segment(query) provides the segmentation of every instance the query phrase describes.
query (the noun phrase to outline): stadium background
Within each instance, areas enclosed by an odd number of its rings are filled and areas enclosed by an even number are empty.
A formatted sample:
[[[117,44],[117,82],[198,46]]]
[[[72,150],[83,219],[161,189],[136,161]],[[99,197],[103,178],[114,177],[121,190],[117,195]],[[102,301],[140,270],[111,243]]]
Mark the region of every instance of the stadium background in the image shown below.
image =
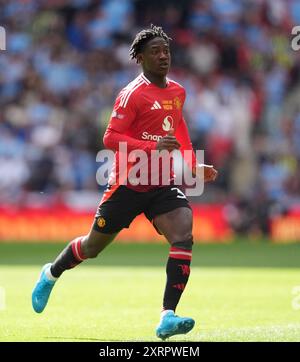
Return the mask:
[[[300,23],[300,0],[265,0],[177,1],[109,0],[55,0],[45,1],[13,0],[1,1],[0,23],[7,31],[7,50],[0,53],[0,240],[64,240],[87,231],[103,189],[97,185],[95,175],[99,165],[96,161],[96,154],[102,147],[102,137],[109,118],[114,100],[119,90],[139,73],[139,67],[128,58],[129,46],[136,32],[152,23],[161,25],[172,38],[172,70],[170,76],[182,84],[187,90],[185,113],[195,149],[205,149],[205,162],[214,164],[219,171],[217,183],[205,187],[205,193],[199,199],[192,199],[195,209],[196,237],[198,241],[224,241],[240,235],[252,238],[269,237],[277,241],[300,241],[300,52],[291,50],[291,28]],[[156,240],[157,236],[143,218],[138,218],[134,228],[119,238],[135,240]]]

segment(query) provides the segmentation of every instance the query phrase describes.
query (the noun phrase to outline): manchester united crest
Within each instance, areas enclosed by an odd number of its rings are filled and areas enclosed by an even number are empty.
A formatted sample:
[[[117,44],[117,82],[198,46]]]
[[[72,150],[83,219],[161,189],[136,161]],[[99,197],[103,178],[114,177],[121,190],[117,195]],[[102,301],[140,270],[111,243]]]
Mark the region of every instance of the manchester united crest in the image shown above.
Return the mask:
[[[99,228],[103,228],[105,226],[106,222],[104,218],[103,217],[99,217],[97,220],[97,226],[98,224]]]
[[[175,97],[173,101],[173,103],[176,109],[178,109],[178,110],[182,108],[182,102],[179,97]]]

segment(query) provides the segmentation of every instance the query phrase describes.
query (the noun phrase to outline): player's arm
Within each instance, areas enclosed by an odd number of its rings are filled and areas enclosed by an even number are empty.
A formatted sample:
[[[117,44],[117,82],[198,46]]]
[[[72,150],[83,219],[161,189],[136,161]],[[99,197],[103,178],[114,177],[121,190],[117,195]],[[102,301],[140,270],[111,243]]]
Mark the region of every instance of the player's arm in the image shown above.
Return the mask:
[[[128,152],[135,150],[143,150],[149,154],[152,150],[156,149],[156,142],[152,141],[148,141],[140,140],[136,139],[125,134],[132,124],[136,118],[137,111],[134,102],[133,97],[130,97],[125,107],[121,105],[121,98],[122,100],[121,94],[117,97],[111,117],[111,118],[103,138],[103,142],[105,147],[114,151],[119,150],[119,142],[126,142]]]
[[[185,160],[195,176],[198,176],[201,180],[204,176],[204,181],[206,182],[215,180],[218,174],[217,170],[211,165],[202,164],[198,164],[195,153],[193,149],[188,130],[186,123],[183,117],[182,118],[176,131],[175,136],[178,141],[181,145],[180,150]],[[192,152],[192,158],[186,158],[184,153],[185,149]]]
[[[118,151],[119,149],[119,143],[124,141],[127,145],[127,151],[130,152],[134,150],[143,150],[148,153],[149,153],[156,148],[156,142],[138,140],[125,134],[120,132],[109,126],[108,127],[104,135],[103,142],[105,147],[114,151]]]
[[[176,149],[180,149],[181,145],[180,144],[174,135],[174,129],[172,129],[168,132],[167,136],[162,137],[157,143],[156,145],[156,149],[160,151],[162,150],[166,150],[170,152],[171,152]]]

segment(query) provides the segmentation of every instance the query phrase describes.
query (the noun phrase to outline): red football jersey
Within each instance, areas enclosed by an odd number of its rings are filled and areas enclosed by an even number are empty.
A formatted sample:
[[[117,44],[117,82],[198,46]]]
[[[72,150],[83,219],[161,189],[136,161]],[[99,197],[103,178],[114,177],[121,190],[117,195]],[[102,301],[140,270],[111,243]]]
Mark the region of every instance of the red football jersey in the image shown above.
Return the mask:
[[[166,88],[161,88],[152,83],[142,74],[124,88],[120,92],[116,100],[108,127],[105,133],[103,141],[106,148],[116,151],[114,165],[109,180],[109,184],[123,184],[125,179],[121,177],[119,170],[120,161],[119,142],[126,142],[128,153],[135,150],[142,150],[146,152],[148,156],[149,162],[147,167],[150,173],[151,151],[156,149],[157,141],[162,137],[166,136],[172,127],[175,132],[175,136],[181,145],[180,151],[188,150],[192,150],[192,146],[185,121],[183,117],[182,111],[185,100],[185,91],[183,87],[175,81],[168,79]],[[137,191],[144,192],[159,186],[154,186],[150,184],[150,174],[149,177],[149,185],[135,185],[127,181],[127,187],[131,188]],[[189,161],[191,169],[196,165],[196,158],[193,151],[192,165]],[[132,167],[132,163],[128,162],[128,171]],[[174,178],[172,170],[170,172],[170,179]]]

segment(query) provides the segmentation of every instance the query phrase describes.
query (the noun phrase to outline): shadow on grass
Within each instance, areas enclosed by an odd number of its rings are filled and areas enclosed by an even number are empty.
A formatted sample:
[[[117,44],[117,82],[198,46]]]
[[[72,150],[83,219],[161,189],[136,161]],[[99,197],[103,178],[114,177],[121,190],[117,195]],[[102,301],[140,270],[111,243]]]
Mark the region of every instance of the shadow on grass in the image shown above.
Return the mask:
[[[263,242],[259,243],[241,242],[234,243],[225,245],[219,244],[195,244],[193,250],[193,266],[206,267],[257,267],[300,268],[300,244],[281,245]],[[83,264],[93,266],[128,266],[132,267],[149,266],[159,266],[164,267],[168,256],[168,244],[123,244],[116,242],[104,250],[97,258],[88,260]],[[61,243],[53,244],[37,243],[33,244],[11,243],[0,243],[0,265],[42,265],[49,261],[53,261],[56,257],[66,245]]]

